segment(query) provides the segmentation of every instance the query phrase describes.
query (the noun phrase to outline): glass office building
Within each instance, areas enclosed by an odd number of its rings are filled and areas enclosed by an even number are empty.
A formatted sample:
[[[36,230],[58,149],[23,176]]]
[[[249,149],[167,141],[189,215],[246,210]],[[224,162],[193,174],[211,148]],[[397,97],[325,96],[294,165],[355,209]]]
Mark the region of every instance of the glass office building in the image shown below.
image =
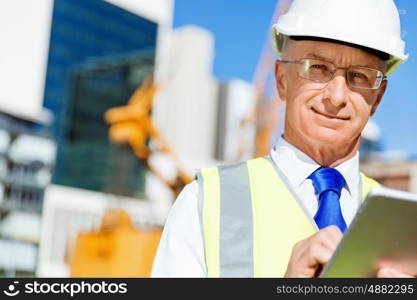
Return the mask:
[[[102,0],[55,0],[53,11],[44,99],[44,106],[52,111],[54,115],[53,134],[58,146],[57,159],[53,176],[53,183],[74,187],[106,192],[133,197],[143,197],[146,169],[135,156],[129,147],[111,144],[108,137],[109,126],[104,119],[104,114],[109,108],[126,105],[130,96],[146,77],[152,76],[154,66],[157,31],[157,24],[137,15]]]

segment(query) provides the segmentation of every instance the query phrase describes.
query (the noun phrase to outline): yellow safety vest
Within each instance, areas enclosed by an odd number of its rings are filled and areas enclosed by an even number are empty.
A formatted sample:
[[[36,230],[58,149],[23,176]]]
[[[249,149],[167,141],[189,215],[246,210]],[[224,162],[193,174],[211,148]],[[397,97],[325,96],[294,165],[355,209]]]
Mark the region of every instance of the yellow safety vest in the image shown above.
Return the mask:
[[[200,186],[202,229],[204,237],[206,266],[209,277],[283,277],[287,267],[294,244],[314,234],[318,229],[314,221],[306,212],[302,204],[287,186],[286,178],[272,161],[271,157],[267,156],[228,166],[206,168],[201,170],[196,177]],[[363,200],[372,188],[379,186],[377,182],[361,173],[362,195]]]

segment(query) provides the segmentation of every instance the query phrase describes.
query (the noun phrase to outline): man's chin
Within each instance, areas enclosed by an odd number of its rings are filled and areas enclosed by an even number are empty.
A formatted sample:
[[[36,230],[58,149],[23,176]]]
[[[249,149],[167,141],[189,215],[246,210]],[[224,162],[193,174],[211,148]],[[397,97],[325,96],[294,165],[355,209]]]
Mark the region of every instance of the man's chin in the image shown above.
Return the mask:
[[[317,143],[321,144],[328,145],[331,147],[335,146],[333,145],[346,144],[346,140],[350,140],[346,137],[344,137],[344,134],[338,130],[333,129],[329,128],[320,128],[315,130],[312,128],[309,132],[308,136],[311,141]]]

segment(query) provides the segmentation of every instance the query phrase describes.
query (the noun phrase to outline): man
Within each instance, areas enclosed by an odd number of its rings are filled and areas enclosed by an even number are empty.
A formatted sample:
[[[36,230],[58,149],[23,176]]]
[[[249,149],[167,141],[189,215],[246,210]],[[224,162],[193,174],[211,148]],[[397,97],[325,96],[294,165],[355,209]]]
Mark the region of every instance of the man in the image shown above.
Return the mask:
[[[152,276],[197,277],[255,277],[315,277],[330,258],[368,191],[379,184],[359,172],[359,144],[362,130],[379,105],[387,85],[386,76],[408,57],[404,54],[404,43],[401,39],[398,12],[392,0],[295,0],[286,14],[280,17],[273,29],[275,45],[281,59],[275,66],[276,83],[280,98],[286,102],[286,116],[284,133],[268,157],[255,159],[231,166],[203,169],[198,175],[198,179],[186,187],[176,201],[168,218],[154,263]],[[383,268],[376,271],[379,277],[406,277],[416,274],[404,274],[396,270]]]

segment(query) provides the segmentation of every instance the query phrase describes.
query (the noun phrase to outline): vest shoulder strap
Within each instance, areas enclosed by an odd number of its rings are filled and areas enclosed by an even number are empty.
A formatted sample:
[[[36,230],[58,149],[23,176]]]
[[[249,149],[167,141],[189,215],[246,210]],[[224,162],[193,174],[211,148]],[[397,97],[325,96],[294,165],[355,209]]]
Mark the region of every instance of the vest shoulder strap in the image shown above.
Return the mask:
[[[209,277],[253,277],[254,275],[251,269],[246,267],[252,264],[253,258],[253,250],[250,245],[253,239],[252,222],[252,210],[250,186],[247,164],[246,162],[236,164],[218,167],[203,169],[197,174],[197,178],[204,190],[199,192],[203,194],[202,213],[202,220],[205,249],[206,264]]]

